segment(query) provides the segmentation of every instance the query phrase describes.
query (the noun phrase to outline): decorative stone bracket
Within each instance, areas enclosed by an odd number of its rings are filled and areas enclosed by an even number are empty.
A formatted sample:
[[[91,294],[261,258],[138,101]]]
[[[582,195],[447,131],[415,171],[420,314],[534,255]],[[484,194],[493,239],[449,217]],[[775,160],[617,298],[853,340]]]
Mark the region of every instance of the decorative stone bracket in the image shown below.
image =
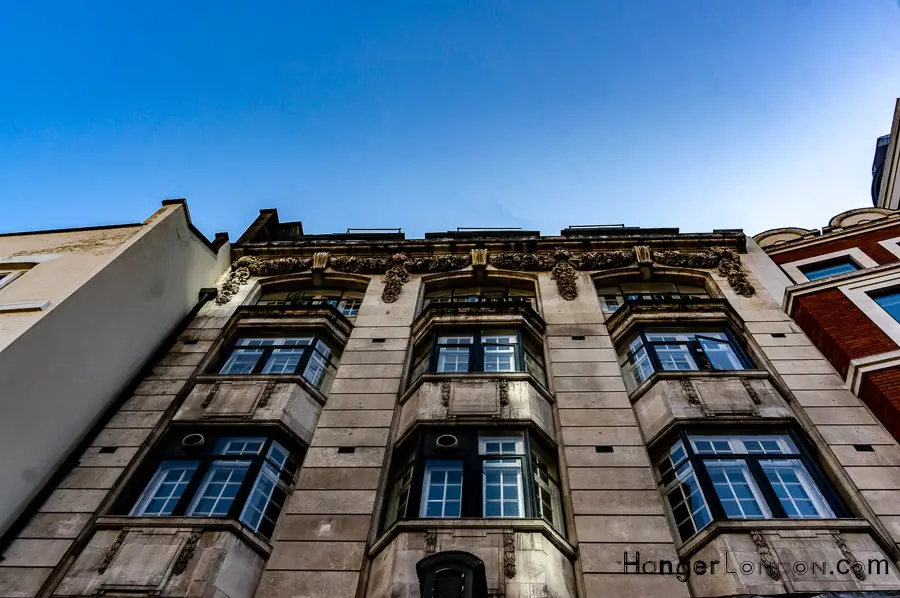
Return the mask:
[[[191,531],[187,540],[183,546],[174,564],[172,571],[174,575],[179,575],[185,572],[188,564],[195,552],[202,535],[202,530],[196,529]]]
[[[751,530],[750,534],[759,554],[762,565],[768,576],[772,579],[777,581],[781,579],[781,573],[777,562],[761,531],[759,530]]]
[[[396,302],[410,275],[456,271],[467,267],[484,268],[488,263],[499,270],[528,271],[550,271],[561,297],[569,302],[577,297],[577,271],[598,271],[626,267],[636,262],[648,274],[653,263],[666,266],[705,269],[717,268],[720,275],[726,277],[731,288],[740,296],[750,297],[756,292],[741,264],[739,255],[733,249],[713,248],[705,252],[652,251],[646,246],[637,246],[630,250],[588,252],[576,255],[566,249],[557,249],[550,253],[504,253],[489,255],[487,249],[473,249],[469,255],[445,255],[410,258],[407,254],[397,253],[389,257],[332,256],[327,252],[317,252],[312,259],[293,257],[264,259],[250,256],[242,257],[235,262],[216,300],[217,305],[227,304],[251,276],[269,276],[300,273],[309,270],[320,273],[328,267],[340,272],[360,274],[383,274],[384,289],[381,297],[386,304]]]

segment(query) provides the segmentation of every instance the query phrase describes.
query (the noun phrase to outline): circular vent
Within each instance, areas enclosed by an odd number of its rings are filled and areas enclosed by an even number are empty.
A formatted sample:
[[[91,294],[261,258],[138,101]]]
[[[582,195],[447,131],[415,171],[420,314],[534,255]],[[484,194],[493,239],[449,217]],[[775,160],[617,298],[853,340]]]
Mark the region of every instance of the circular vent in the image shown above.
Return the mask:
[[[439,436],[436,440],[436,449],[444,451],[448,451],[457,449],[459,444],[456,436],[448,434]]]
[[[186,435],[182,440],[181,443],[182,448],[187,452],[199,450],[203,447],[206,441],[204,436],[199,433],[194,433]]]

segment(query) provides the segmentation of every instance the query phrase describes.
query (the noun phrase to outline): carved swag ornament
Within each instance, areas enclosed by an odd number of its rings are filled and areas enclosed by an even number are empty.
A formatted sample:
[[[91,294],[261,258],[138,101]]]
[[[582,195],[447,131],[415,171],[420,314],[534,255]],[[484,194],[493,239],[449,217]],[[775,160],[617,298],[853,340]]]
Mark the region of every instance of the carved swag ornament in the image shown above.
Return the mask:
[[[312,259],[293,257],[263,259],[246,255],[235,262],[215,301],[219,305],[227,304],[251,276],[268,276],[299,273],[312,269],[321,271],[328,267],[340,272],[359,274],[383,274],[384,289],[381,297],[386,304],[396,302],[409,275],[457,271],[474,264],[478,266],[488,263],[500,270],[527,271],[550,271],[561,297],[569,302],[577,297],[577,271],[596,271],[627,267],[638,259],[639,263],[647,263],[648,252],[652,262],[666,266],[700,269],[717,269],[737,294],[743,296],[752,296],[755,290],[741,264],[739,255],[733,249],[713,248],[705,252],[651,251],[644,245],[631,250],[590,252],[574,255],[568,249],[557,249],[549,253],[502,253],[490,256],[485,249],[475,249],[468,255],[455,254],[410,258],[406,253],[396,253],[389,257],[332,256],[326,252],[316,253]]]
[[[387,303],[397,302],[404,283],[409,281],[409,274],[420,274],[453,271],[463,269],[471,263],[471,257],[467,255],[450,255],[432,256],[411,259],[404,252],[384,257],[331,256],[325,252],[319,252],[311,259],[292,257],[265,259],[249,256],[244,256],[235,262],[216,300],[217,305],[227,304],[251,276],[269,276],[300,273],[314,268],[319,271],[331,266],[335,271],[358,274],[384,274],[382,300]]]

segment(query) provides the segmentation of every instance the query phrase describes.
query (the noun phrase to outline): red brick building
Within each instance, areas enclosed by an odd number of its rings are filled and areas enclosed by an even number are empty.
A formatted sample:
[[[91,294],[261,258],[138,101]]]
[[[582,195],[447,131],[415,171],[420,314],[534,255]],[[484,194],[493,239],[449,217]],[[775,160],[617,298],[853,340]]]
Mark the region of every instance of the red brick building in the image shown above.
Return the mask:
[[[837,215],[821,231],[792,228],[773,229],[756,235],[754,239],[780,269],[772,278],[773,284],[781,276],[784,287],[783,307],[847,382],[848,388],[863,400],[895,437],[900,438],[900,212],[878,207],[853,210]]]

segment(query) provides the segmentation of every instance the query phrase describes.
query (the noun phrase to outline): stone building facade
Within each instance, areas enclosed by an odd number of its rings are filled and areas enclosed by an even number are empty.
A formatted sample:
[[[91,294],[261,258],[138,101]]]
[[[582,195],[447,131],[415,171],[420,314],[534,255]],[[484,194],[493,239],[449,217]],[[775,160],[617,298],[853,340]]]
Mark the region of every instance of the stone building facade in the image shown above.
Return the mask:
[[[574,227],[550,237],[527,231],[436,232],[411,240],[400,233],[306,235],[300,222],[280,222],[276,210],[264,210],[232,248],[232,266],[218,283],[218,298],[203,305],[86,448],[69,474],[34,513],[0,560],[0,597],[151,596],[385,598],[389,597],[810,596],[828,592],[871,598],[900,593],[900,447],[802,329],[781,310],[779,266],[739,230],[686,235],[675,229]]]
[[[47,485],[59,484],[59,468],[108,411],[118,394],[141,370],[173,328],[196,306],[201,289],[212,286],[231,263],[227,235],[219,235],[211,242],[195,229],[183,200],[171,200],[143,223],[85,228],[0,234],[0,459],[0,550],[16,532],[11,527]]]

